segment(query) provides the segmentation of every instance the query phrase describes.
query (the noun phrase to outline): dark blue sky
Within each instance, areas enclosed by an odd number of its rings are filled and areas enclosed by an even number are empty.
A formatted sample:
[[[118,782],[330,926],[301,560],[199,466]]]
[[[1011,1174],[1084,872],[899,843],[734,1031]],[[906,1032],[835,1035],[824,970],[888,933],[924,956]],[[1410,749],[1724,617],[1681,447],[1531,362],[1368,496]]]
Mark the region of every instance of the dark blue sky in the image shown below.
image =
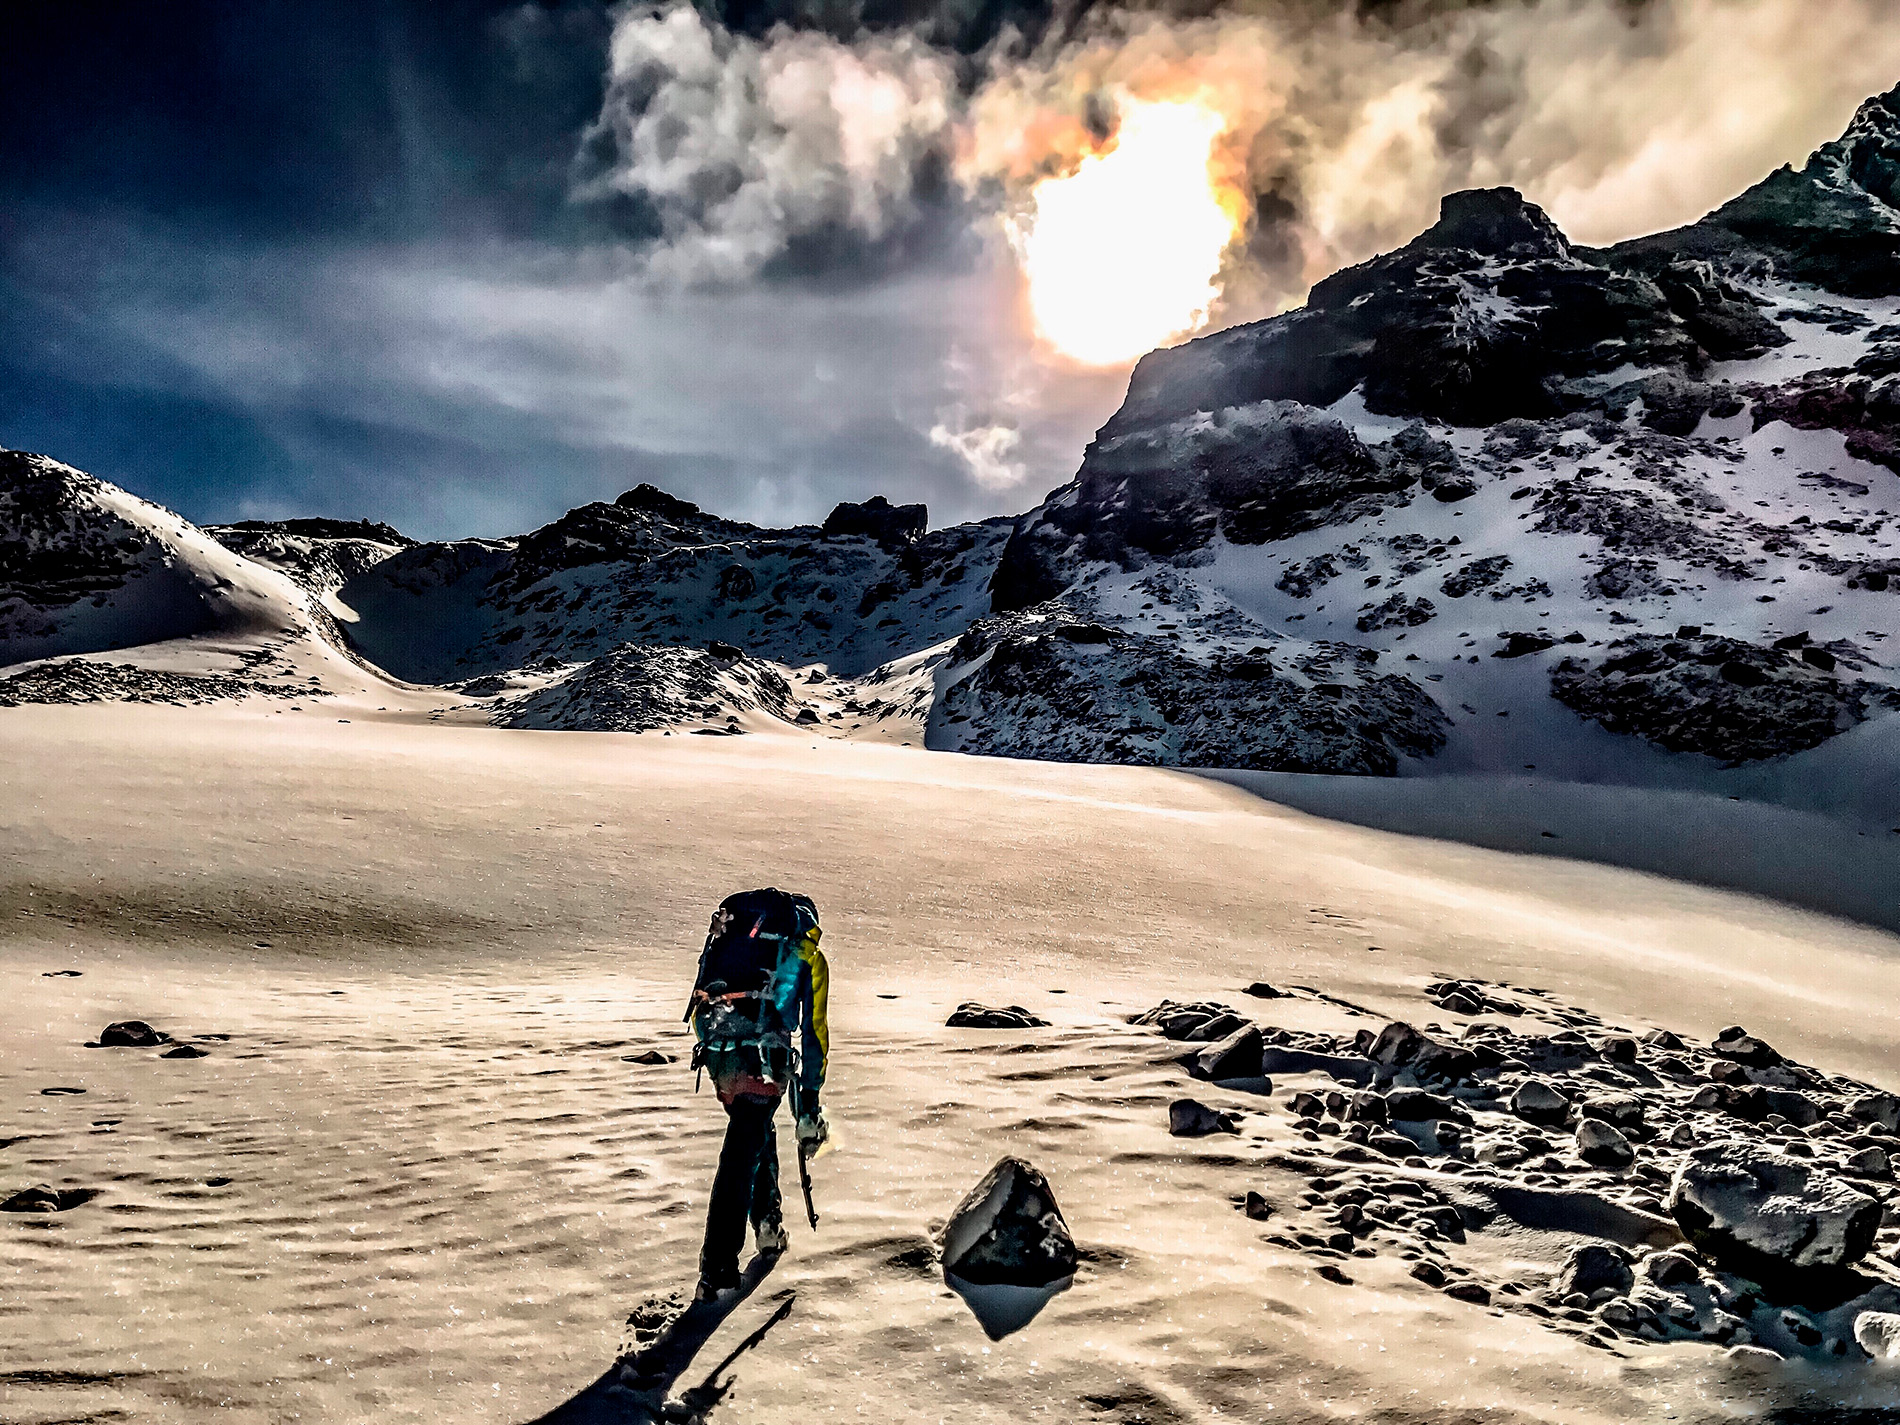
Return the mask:
[[[0,28],[0,444],[49,453],[203,520],[310,513],[380,517],[422,534],[514,532],[647,479],[728,512],[764,519],[815,518],[837,498],[922,492],[946,518],[1024,506],[1067,474],[1091,425],[1112,410],[1118,380],[1083,379],[1082,408],[1051,437],[1042,468],[1018,491],[984,490],[929,432],[939,415],[942,361],[997,295],[947,248],[926,253],[894,289],[871,253],[761,279],[722,293],[668,292],[626,280],[625,260],[653,219],[625,195],[576,202],[584,134],[601,109],[611,19],[602,4],[170,1],[151,5],[15,0]],[[733,22],[762,29],[773,16],[753,6]],[[963,24],[973,34],[992,22],[973,8]]]

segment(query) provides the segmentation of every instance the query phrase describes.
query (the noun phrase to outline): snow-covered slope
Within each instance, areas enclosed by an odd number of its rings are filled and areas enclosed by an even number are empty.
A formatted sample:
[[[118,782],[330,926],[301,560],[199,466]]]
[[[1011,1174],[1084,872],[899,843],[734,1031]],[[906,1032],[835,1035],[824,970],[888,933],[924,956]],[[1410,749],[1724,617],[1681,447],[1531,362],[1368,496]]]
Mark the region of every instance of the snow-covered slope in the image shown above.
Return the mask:
[[[301,598],[282,578],[230,552],[204,532],[169,511],[44,456],[0,450],[0,666],[57,655],[101,651],[208,633],[280,634],[301,631],[308,623]]]
[[[205,532],[230,549],[255,562],[280,571],[315,593],[326,594],[416,543],[387,524],[314,518],[273,521],[247,521],[205,527]]]
[[[649,486],[641,486],[612,502],[586,505],[517,540],[420,544],[404,550],[340,587],[354,643],[372,660],[406,679],[441,682],[538,665],[589,660],[627,643],[702,647],[718,639],[793,668],[820,663],[851,676],[960,634],[988,606],[987,583],[1011,527],[1006,519],[924,532],[922,507],[892,507],[882,500],[839,507],[824,526],[771,530],[720,518]]]

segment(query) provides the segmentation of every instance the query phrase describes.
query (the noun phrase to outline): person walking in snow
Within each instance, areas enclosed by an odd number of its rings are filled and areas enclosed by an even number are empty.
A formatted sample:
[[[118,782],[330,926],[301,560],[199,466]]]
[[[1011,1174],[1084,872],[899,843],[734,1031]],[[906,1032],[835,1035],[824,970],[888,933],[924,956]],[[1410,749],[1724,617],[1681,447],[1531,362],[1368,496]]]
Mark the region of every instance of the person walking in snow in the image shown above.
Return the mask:
[[[778,1177],[777,1135],[773,1119],[781,1098],[791,1091],[801,1162],[826,1142],[831,1131],[819,1101],[828,1066],[828,971],[815,904],[807,897],[770,888],[734,894],[723,901],[712,918],[687,1012],[697,1041],[692,1064],[709,1076],[729,1118],[709,1203],[695,1302],[717,1301],[740,1289],[739,1259],[749,1218],[760,1255],[777,1256],[788,1247]]]

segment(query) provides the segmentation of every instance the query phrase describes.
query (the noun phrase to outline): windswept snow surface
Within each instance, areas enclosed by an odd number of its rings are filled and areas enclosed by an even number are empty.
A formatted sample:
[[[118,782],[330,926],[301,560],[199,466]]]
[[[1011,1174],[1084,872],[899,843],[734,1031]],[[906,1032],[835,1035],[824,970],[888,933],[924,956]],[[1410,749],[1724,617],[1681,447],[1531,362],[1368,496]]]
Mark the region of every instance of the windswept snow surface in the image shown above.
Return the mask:
[[[793,734],[720,739],[427,727],[342,694],[325,709],[96,707],[1,709],[0,812],[10,856],[0,888],[0,1175],[98,1196],[60,1214],[7,1214],[0,1411],[13,1420],[359,1419],[518,1424],[573,1400],[613,1363],[628,1315],[653,1295],[690,1288],[723,1116],[709,1094],[694,1098],[679,1010],[710,907],[736,886],[767,882],[810,891],[821,908],[833,974],[830,1112],[839,1147],[813,1167],[822,1218],[700,1352],[692,1383],[796,1292],[790,1316],[733,1366],[739,1386],[709,1422],[863,1418],[895,1422],[1484,1420],[1590,1425],[1900,1407],[1900,1386],[1878,1362],[1750,1364],[1707,1342],[1586,1344],[1576,1323],[1457,1300],[1413,1277],[1398,1253],[1328,1262],[1289,1242],[1320,1173],[1363,1173],[1299,1137],[1289,1096],[1335,1086],[1322,1073],[1279,1073],[1267,1098],[1243,1084],[1191,1086],[1241,1133],[1171,1139],[1168,1105],[1188,1084],[1176,1044],[1126,1022],[1162,999],[1220,999],[1303,1033],[1449,1018],[1421,990],[1447,974],[1536,986],[1611,1023],[1706,1038],[1738,1020],[1802,1061],[1895,1086],[1900,940],[1765,901],[1563,860],[1486,851],[1324,822],[1206,779],[1161,770],[943,757]],[[1085,1258],[1074,1283],[1018,1333],[993,1342],[936,1270],[932,1235],[1004,1152],[1045,1171]],[[1569,1231],[1499,1222],[1443,1250],[1459,1269],[1536,1294],[1592,1228],[1587,1213]],[[207,1051],[196,1060],[84,1045],[121,1018],[140,1018]],[[1025,1005],[1050,1025],[1027,1033],[945,1029],[952,1007],[971,997]],[[1487,1178],[1422,1175],[1481,1204]],[[1250,1002],[1239,990],[1262,978],[1290,997]],[[1248,1190],[1274,1205],[1264,1223],[1237,1210]],[[1655,839],[1677,812],[1665,798],[1643,834]]]

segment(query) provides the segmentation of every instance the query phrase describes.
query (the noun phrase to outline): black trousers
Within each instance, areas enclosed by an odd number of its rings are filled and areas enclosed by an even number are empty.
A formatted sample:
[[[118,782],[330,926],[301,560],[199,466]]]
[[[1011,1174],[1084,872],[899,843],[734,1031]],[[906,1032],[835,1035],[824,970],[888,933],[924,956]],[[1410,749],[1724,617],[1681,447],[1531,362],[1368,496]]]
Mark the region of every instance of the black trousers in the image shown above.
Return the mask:
[[[745,1244],[748,1217],[753,1224],[778,1221],[783,1216],[779,1188],[776,1131],[772,1121],[779,1096],[738,1095],[727,1107],[728,1123],[710,1199],[700,1268],[703,1279],[722,1284],[737,1281],[739,1256]]]

